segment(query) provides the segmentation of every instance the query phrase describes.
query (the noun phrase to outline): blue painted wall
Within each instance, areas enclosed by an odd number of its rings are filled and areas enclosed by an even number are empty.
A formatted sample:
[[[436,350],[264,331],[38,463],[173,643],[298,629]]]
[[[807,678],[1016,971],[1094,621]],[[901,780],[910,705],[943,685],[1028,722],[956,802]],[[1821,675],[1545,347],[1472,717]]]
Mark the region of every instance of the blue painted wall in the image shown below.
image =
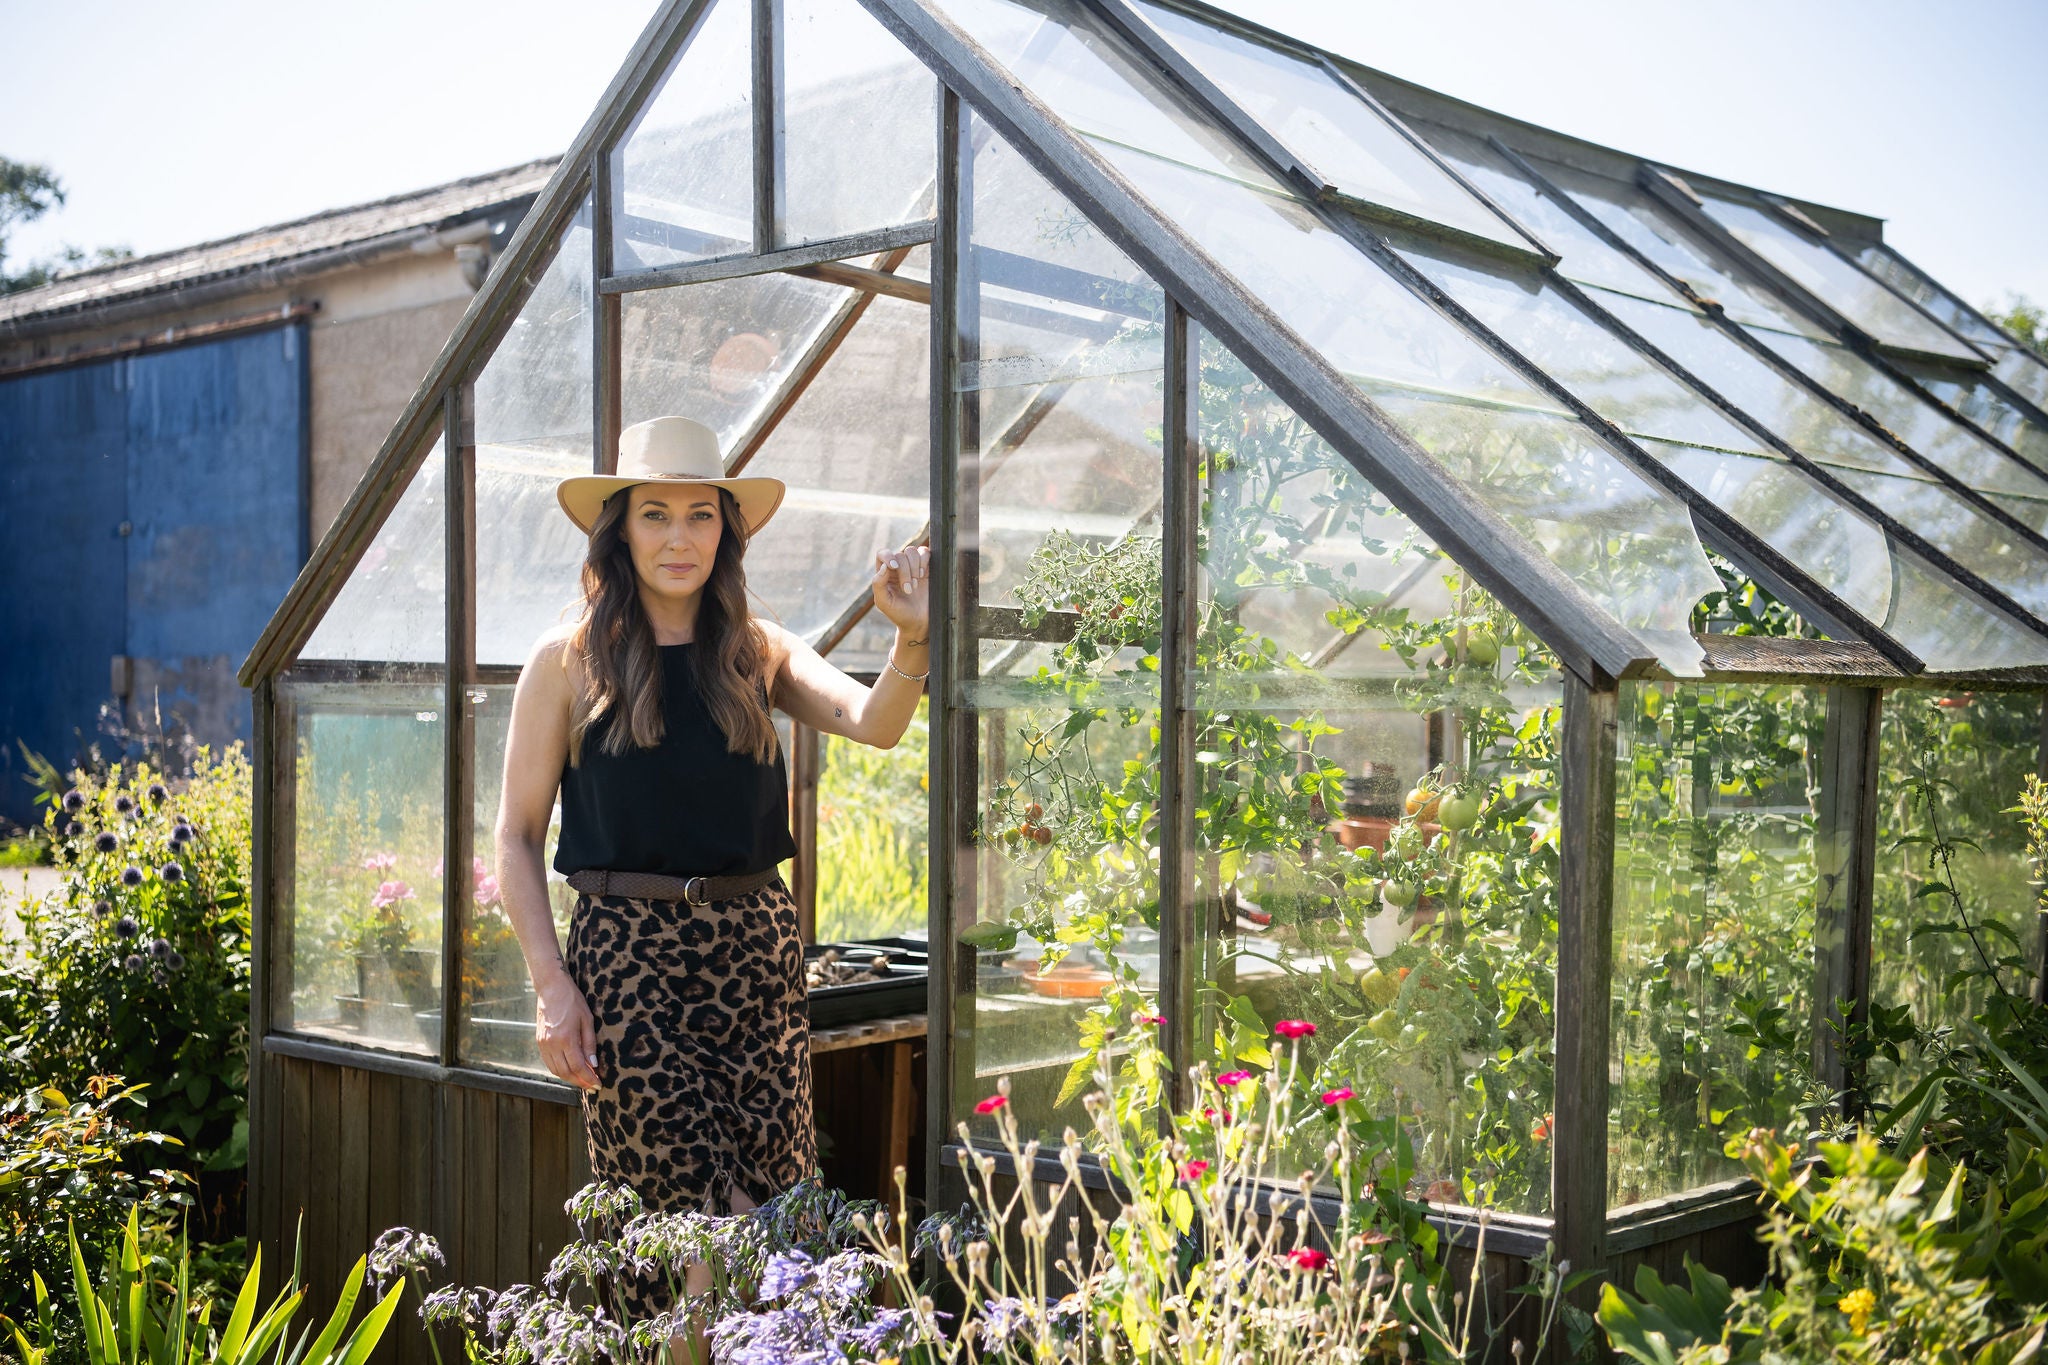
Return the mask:
[[[133,659],[132,709],[179,716],[209,743],[249,737],[249,707],[233,675],[305,560],[306,348],[302,323],[211,342],[0,381],[0,492],[4,492],[4,534],[0,534],[0,815],[25,823],[36,818],[22,746],[64,764],[97,735],[100,705],[111,699],[111,666],[117,654]]]

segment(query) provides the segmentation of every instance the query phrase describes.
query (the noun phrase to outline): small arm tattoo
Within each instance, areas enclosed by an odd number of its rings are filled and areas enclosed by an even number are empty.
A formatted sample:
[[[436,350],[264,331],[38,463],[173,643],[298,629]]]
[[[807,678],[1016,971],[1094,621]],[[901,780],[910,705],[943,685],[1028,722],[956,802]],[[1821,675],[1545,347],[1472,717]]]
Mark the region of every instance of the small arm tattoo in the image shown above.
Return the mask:
[[[843,718],[843,708],[835,707],[835,718]]]

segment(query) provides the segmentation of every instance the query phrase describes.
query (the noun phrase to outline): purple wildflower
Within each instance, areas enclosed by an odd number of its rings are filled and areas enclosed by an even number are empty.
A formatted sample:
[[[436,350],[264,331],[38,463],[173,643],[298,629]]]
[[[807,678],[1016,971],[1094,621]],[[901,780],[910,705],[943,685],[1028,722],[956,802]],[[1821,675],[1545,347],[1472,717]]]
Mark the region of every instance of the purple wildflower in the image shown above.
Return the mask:
[[[167,957],[173,949],[168,939],[159,936],[149,943],[149,952],[155,957],[161,959]]]
[[[94,846],[100,853],[111,853],[119,847],[119,838],[112,830],[103,830],[95,837]]]
[[[121,938],[134,938],[139,932],[140,928],[139,924],[132,916],[124,915],[117,920],[115,927],[116,932]]]
[[[186,958],[173,947],[166,957],[164,965],[172,972],[180,971],[186,966]]]
[[[169,793],[167,788],[160,782],[152,782],[147,789],[147,796],[153,804],[160,805],[168,799]]]
[[[76,813],[82,810],[86,803],[86,799],[82,793],[76,789],[66,791],[62,799],[62,806],[65,811],[71,813]]]
[[[105,899],[95,900],[91,908],[91,912],[94,917],[104,919],[112,910],[112,903]]]
[[[814,1284],[817,1278],[817,1265],[809,1255],[799,1250],[773,1255],[765,1265],[760,1279],[759,1298],[765,1302],[784,1298]]]
[[[124,815],[129,813],[135,809],[135,803],[132,797],[125,793],[123,793],[116,797],[115,809]]]
[[[160,874],[163,880],[168,883],[181,883],[185,878],[184,870],[181,865],[175,862],[165,864],[160,870]]]
[[[144,875],[139,867],[131,865],[124,869],[121,875],[122,884],[129,887],[135,887],[140,885],[144,879]]]
[[[131,973],[138,973],[142,971],[145,965],[145,960],[140,954],[132,953],[122,960],[124,968]]]
[[[84,832],[84,826],[76,821],[70,821],[65,824],[63,832],[66,837],[73,838],[81,836]]]

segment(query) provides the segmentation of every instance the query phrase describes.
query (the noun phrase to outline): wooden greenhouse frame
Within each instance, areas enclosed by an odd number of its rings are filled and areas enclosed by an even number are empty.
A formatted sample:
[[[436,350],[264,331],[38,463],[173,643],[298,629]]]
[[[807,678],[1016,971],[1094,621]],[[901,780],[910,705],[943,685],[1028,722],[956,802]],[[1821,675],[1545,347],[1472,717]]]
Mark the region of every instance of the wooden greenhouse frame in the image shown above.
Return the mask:
[[[1310,231],[1331,234],[1443,326],[1540,395],[1609,461],[1671,505],[1704,545],[1829,638],[1699,635],[1686,651],[1626,624],[1416,436],[1197,230],[1153,202],[1096,140],[946,0],[857,0],[937,81],[929,213],[814,242],[781,240],[783,0],[668,0],[649,25],[243,667],[256,714],[256,971],[251,1022],[251,1234],[285,1255],[302,1210],[311,1283],[328,1284],[382,1226],[410,1222],[441,1234],[465,1283],[535,1280],[571,1229],[556,1206],[583,1178],[574,1092],[550,1080],[465,1061],[460,987],[465,906],[458,876],[441,920],[439,1039],[430,1054],[409,1055],[304,1035],[276,1007],[290,979],[297,754],[292,688],[402,680],[441,700],[443,866],[467,868],[475,856],[477,690],[515,680],[518,667],[478,660],[477,381],[574,224],[589,227],[591,467],[608,473],[624,413],[623,309],[646,292],[780,274],[849,290],[729,448],[733,472],[760,452],[878,297],[929,307],[929,522],[915,537],[934,548],[928,1034],[922,1185],[939,1205],[958,1203],[961,1148],[950,1121],[973,1092],[973,952],[957,935],[978,920],[973,848],[982,739],[965,692],[982,634],[1056,642],[1073,633],[1073,612],[1032,624],[978,600],[964,456],[1025,440],[1061,399],[1051,385],[1000,436],[964,430],[962,300],[977,287],[973,244],[962,239],[970,124],[999,138],[1162,293],[1160,831],[1188,828],[1196,704],[1186,680],[1198,591],[1200,334],[1215,339],[1554,655],[1563,667],[1555,1121],[1548,1216],[1491,1215],[1487,1250],[1527,1258],[1551,1243],[1577,1267],[1733,1253],[1755,1208],[1739,1181],[1610,1211],[1608,1158],[1619,688],[1634,681],[1796,685],[1826,691],[1814,840],[1827,878],[1821,910],[1840,933],[1816,959],[1826,997],[1860,1009],[1868,998],[1877,830],[1878,716],[1891,690],[2048,690],[2048,580],[1971,557],[1957,538],[1906,518],[1871,478],[1827,459],[1632,321],[1627,300],[1572,273],[1573,245],[1546,239],[1418,128],[1450,129],[1556,212],[1553,228],[1612,253],[1677,298],[1713,344],[1894,457],[1916,488],[2023,558],[2048,555],[2048,463],[2017,448],[2017,429],[2048,450],[2048,370],[1884,245],[1876,221],[1676,171],[1435,96],[1190,0],[1171,11],[1337,87],[1494,224],[1486,231],[1387,204],[1324,170],[1132,0],[987,0],[1074,33],[1271,186]],[[1540,289],[1886,545],[1891,557],[1997,628],[1999,666],[1930,660],[1755,523],[1749,509],[1711,495],[1574,381],[1561,377],[1415,261],[1414,241]],[[616,156],[714,5],[749,8],[752,241],[681,263],[627,270],[614,256],[623,199]],[[442,657],[409,664],[312,657],[306,648],[416,475],[436,458],[443,473]],[[1996,467],[1989,482],[1799,368],[1645,241],[1560,181],[1585,176],[1649,200],[1714,266],[1780,303]],[[1180,837],[1159,838],[1160,1010],[1177,1074],[1200,1059],[1196,873]],[[1861,281],[1913,335],[1903,343],[1729,229],[1706,198],[1739,201]],[[794,736],[800,890],[815,895],[816,736]],[[812,632],[825,652],[850,637],[867,608],[864,583],[846,582],[845,608]],[[1480,1234],[1477,1214],[1451,1207],[1442,1224],[1467,1246]],[[2008,426],[1936,392],[1944,383],[1979,396]],[[1887,253],[1904,293],[1858,257]],[[1839,1083],[1844,1062],[1824,1046],[1820,1073]],[[912,1103],[899,1071],[891,1104]]]

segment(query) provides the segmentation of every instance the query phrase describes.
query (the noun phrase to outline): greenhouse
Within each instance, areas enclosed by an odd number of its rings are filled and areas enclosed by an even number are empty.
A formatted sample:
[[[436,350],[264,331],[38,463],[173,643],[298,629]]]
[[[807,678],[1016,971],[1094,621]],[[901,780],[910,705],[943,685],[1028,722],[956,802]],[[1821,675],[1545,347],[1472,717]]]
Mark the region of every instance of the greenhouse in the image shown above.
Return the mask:
[[[1723,1147],[1730,1131],[1808,1122],[1887,1091],[1885,1058],[1844,1044],[1873,1012],[1932,1024],[1969,1015],[1968,935],[1923,931],[1947,881],[2040,989],[2042,936],[2013,805],[2048,736],[2048,366],[1885,244],[1879,220],[1650,163],[1447,99],[1187,0],[668,0],[646,32],[243,668],[258,714],[258,925],[250,1161],[257,1235],[287,1256],[302,1209],[317,1283],[395,1223],[435,1229],[467,1284],[535,1280],[570,1228],[559,1206],[585,1173],[576,1095],[539,1066],[527,980],[488,862],[511,691],[533,642],[575,599],[584,543],[555,508],[556,479],[610,468],[622,426],[679,413],[717,431],[728,466],[785,479],[789,501],[748,559],[758,604],[857,677],[880,669],[889,640],[865,586],[875,551],[932,545],[935,638],[927,720],[882,756],[785,724],[799,852],[790,877],[818,943],[888,943],[924,969],[914,998],[813,1020],[828,1175],[867,1195],[907,1156],[912,1192],[953,1207],[999,1080],[1024,1130],[1057,1144],[1097,1071],[1125,1065],[1133,1026],[1159,1029],[1162,1104],[1199,1108],[1201,1076],[1271,1065],[1276,1021],[1313,1021],[1313,1087],[1390,1121],[1414,1150],[1411,1186],[1453,1241],[1512,1259],[1555,1247],[1577,1267],[1753,1261],[1754,1191]],[[888,797],[856,820],[833,803],[852,788]]]

